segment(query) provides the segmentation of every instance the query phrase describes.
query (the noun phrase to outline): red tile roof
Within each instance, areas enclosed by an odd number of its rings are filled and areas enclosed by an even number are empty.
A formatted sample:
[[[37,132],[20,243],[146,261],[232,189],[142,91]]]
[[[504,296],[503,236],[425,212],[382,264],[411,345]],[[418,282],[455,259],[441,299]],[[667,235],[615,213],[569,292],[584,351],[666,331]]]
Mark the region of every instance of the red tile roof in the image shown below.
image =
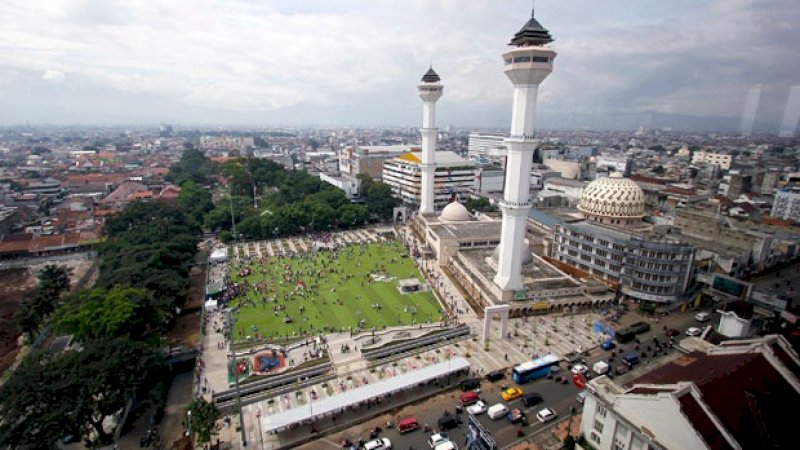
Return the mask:
[[[643,384],[674,384],[680,382],[693,382],[701,392],[702,400],[727,430],[743,448],[793,448],[796,444],[794,415],[784,413],[786,405],[800,405],[800,394],[760,352],[747,352],[736,354],[706,354],[699,352],[692,352],[631,381],[628,385]],[[718,431],[709,431],[708,418],[703,410],[693,406],[690,400],[681,401],[681,405],[688,419],[701,434],[711,448],[728,448],[717,442],[714,436]],[[785,364],[790,361],[793,373],[799,369],[793,359],[777,357]]]

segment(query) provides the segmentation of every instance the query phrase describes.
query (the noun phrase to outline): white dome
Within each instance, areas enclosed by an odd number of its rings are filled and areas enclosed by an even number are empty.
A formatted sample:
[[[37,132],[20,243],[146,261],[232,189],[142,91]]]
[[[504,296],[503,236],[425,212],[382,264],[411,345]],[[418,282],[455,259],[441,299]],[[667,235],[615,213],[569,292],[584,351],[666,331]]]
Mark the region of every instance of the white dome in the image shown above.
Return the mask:
[[[457,222],[470,221],[472,218],[465,206],[458,202],[455,201],[448,204],[442,211],[439,216],[439,219],[442,220],[452,222]]]
[[[640,218],[645,216],[644,201],[644,194],[641,188],[633,181],[613,172],[609,177],[596,179],[587,185],[583,191],[577,208],[588,215],[617,218]]]

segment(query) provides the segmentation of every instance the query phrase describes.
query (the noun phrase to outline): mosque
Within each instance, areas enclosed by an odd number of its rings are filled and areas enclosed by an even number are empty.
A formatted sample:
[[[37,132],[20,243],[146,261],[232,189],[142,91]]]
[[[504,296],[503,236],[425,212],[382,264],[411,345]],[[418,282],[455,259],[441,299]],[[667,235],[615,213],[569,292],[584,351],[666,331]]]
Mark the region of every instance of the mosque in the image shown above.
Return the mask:
[[[583,191],[577,210],[556,217],[533,209],[530,196],[531,166],[538,142],[535,138],[534,125],[538,87],[552,71],[556,53],[548,44],[554,40],[532,14],[527,23],[515,34],[503,56],[504,71],[514,87],[510,132],[499,155],[507,158],[501,217],[494,214],[473,215],[461,204],[454,200],[438,213],[434,209],[433,196],[437,129],[435,123],[436,102],[442,97],[444,86],[431,66],[417,87],[423,103],[422,152],[420,208],[409,226],[423,244],[423,254],[436,260],[444,272],[457,282],[474,308],[483,311],[499,308],[511,318],[561,311],[572,311],[600,306],[622,296],[637,301],[673,304],[686,292],[691,278],[694,250],[689,246],[652,232],[651,225],[645,222],[644,192],[636,183],[617,174],[590,182]]]

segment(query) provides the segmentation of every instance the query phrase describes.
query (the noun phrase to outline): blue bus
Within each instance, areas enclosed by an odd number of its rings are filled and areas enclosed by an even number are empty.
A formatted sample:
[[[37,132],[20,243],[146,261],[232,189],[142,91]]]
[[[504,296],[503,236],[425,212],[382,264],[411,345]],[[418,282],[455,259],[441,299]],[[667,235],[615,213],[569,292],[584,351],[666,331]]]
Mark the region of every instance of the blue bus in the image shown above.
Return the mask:
[[[550,373],[551,367],[558,365],[560,358],[551,354],[537,358],[532,361],[520,364],[514,367],[512,371],[512,380],[518,384],[523,384],[536,379],[546,376]]]

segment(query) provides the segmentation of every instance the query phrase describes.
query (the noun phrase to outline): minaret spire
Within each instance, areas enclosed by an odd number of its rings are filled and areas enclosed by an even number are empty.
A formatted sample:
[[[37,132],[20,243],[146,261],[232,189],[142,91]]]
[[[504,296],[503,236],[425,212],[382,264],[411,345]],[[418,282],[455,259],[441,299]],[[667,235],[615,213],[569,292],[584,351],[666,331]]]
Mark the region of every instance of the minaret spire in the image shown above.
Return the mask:
[[[435,157],[438,130],[435,121],[435,109],[437,100],[442,96],[443,90],[440,77],[433,69],[432,60],[428,70],[422,77],[417,87],[419,96],[423,102],[423,122],[420,131],[422,138],[421,178],[420,201],[420,214],[434,213],[434,181],[436,164]]]

